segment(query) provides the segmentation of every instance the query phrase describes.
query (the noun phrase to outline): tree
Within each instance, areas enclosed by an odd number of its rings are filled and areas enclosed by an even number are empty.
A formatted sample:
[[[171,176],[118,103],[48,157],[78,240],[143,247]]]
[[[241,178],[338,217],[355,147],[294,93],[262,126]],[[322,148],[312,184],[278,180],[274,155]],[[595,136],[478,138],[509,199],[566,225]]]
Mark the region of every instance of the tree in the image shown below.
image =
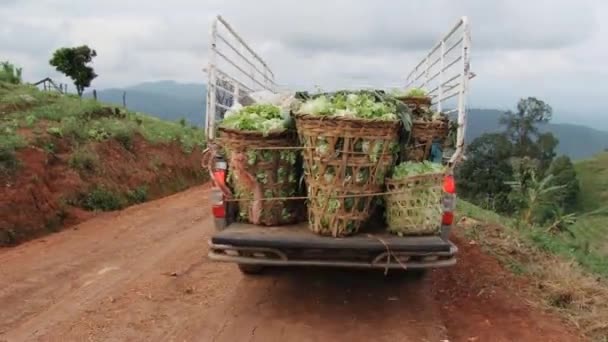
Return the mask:
[[[565,156],[561,156],[553,160],[548,170],[548,174],[553,175],[553,185],[563,185],[564,189],[555,199],[555,201],[559,207],[563,208],[567,212],[573,212],[577,204],[577,198],[580,188],[575,168],[569,157]]]
[[[540,134],[536,142],[535,154],[531,156],[537,158],[540,163],[540,169],[542,172],[546,171],[556,155],[555,150],[560,141],[550,132],[545,132],[547,133]]]
[[[563,190],[565,186],[561,185],[553,185],[553,175],[550,174],[540,180],[532,170],[529,178],[525,183],[520,179],[518,173],[515,172],[516,180],[508,183],[513,187],[512,198],[512,202],[519,204],[522,221],[528,224],[537,223],[546,220],[547,212],[552,212],[555,207],[552,198],[559,195]]]
[[[507,182],[513,179],[513,170],[509,161],[512,150],[512,146],[510,142],[503,134],[485,134],[479,137],[472,142],[467,149],[465,161],[460,165],[457,175],[459,179],[459,194],[475,203],[490,209],[506,212],[512,211],[508,199],[508,194],[511,189]]]
[[[96,51],[85,45],[82,46],[69,48],[65,47],[55,51],[49,63],[56,68],[56,70],[64,74],[68,77],[72,79],[77,90],[79,96],[82,96],[84,89],[90,86],[93,79],[97,77],[97,75],[92,67],[88,66],[87,64],[92,62],[92,59],[97,56]]]
[[[516,113],[509,111],[504,113],[500,120],[500,124],[506,126],[506,133],[513,144],[513,150],[514,156],[521,157],[528,156],[532,157],[535,153],[535,138],[539,136],[539,124],[548,122],[551,118],[552,114],[552,108],[544,102],[533,97],[519,100]]]
[[[6,82],[14,84],[20,84],[22,81],[22,68],[15,67],[13,64],[7,61],[3,61],[5,62],[0,62],[0,81]]]

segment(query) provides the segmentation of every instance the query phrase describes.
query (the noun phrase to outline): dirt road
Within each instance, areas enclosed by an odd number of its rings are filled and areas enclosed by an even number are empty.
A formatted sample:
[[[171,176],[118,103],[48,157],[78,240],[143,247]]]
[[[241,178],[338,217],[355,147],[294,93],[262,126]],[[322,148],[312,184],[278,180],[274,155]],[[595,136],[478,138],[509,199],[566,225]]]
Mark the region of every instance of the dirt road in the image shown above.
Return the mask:
[[[276,270],[258,277],[243,277],[234,265],[213,263],[206,259],[207,241],[213,230],[204,186],[115,213],[104,214],[68,230],[12,248],[0,250],[0,341],[274,341],[578,341],[577,334],[556,318],[530,308],[519,289],[526,281],[514,278],[493,260],[465,241],[459,241],[462,251],[458,265],[449,269],[437,270],[420,280],[406,277],[386,278],[379,272],[306,269]]]

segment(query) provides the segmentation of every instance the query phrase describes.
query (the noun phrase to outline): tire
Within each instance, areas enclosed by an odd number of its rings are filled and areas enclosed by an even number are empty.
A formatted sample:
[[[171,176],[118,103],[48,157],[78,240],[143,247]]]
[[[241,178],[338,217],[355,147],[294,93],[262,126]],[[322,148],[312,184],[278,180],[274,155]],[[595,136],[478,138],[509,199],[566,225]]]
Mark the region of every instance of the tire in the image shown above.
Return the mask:
[[[251,275],[260,274],[264,270],[264,266],[260,265],[244,264],[238,264],[238,267],[241,272],[242,273],[246,275]]]

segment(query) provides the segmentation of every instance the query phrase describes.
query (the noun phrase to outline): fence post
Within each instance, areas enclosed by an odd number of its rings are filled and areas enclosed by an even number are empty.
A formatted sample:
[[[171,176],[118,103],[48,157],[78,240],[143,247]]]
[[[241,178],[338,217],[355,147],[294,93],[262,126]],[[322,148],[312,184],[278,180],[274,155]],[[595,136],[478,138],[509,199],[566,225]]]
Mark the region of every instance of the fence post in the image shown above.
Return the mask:
[[[97,94],[96,89],[93,89],[93,96],[95,101],[97,101]]]
[[[126,109],[126,91],[123,91],[122,100],[124,109],[125,107]]]

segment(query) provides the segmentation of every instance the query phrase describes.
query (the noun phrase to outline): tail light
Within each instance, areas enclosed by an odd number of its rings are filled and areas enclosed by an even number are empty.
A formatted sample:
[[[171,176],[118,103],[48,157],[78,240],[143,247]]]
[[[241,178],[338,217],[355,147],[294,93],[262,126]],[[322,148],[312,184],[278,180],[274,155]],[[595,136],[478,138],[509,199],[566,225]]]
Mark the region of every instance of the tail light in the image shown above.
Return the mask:
[[[444,177],[443,189],[444,193],[442,206],[443,208],[442,225],[452,225],[454,218],[454,213],[456,202],[456,188],[455,181],[453,175],[448,175]]]
[[[212,189],[210,195],[210,200],[212,207],[212,213],[215,218],[225,218],[225,214],[224,195],[222,191],[217,185],[225,185],[226,180],[227,166],[226,161],[216,161],[213,171],[213,181],[215,186]]]

